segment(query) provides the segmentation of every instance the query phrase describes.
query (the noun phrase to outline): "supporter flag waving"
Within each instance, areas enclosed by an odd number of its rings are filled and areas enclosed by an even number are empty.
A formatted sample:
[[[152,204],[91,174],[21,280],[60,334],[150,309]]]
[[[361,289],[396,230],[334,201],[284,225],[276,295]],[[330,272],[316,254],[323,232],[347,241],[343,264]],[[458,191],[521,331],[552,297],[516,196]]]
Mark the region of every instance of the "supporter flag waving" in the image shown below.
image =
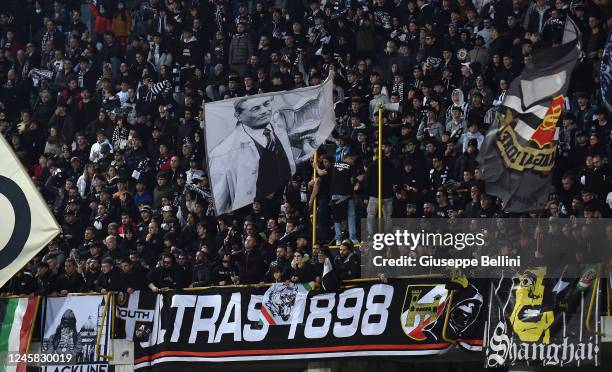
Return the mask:
[[[333,107],[333,73],[320,85],[283,92],[262,94],[209,103],[205,104],[205,127],[207,156],[215,208],[218,215],[235,210],[275,193],[284,187],[296,170],[296,165],[311,158],[316,150],[330,135],[335,125],[335,119]]]
[[[60,229],[25,169],[4,138],[0,134],[0,209],[2,213],[0,228],[0,287],[4,284],[58,234]]]
[[[556,125],[562,110],[572,71],[581,53],[579,46],[580,33],[572,20],[568,17],[561,33],[557,33],[561,39],[553,41],[551,47],[536,48],[521,75],[514,79],[501,105],[495,122],[487,134],[478,159],[486,185],[487,192],[502,199],[506,212],[524,212],[542,208],[548,200],[551,172],[554,168],[558,138],[558,130]]]

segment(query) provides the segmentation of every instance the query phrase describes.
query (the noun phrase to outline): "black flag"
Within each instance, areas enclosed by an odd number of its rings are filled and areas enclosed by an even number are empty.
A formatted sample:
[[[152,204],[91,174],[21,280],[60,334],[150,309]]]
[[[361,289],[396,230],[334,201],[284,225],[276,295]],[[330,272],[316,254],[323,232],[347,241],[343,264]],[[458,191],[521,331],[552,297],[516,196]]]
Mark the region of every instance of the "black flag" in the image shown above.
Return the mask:
[[[513,80],[500,108],[495,121],[486,135],[478,158],[486,185],[486,192],[502,199],[506,212],[524,212],[543,208],[548,199],[550,188],[550,180],[555,161],[558,138],[557,122],[561,114],[572,71],[581,53],[578,42],[580,36],[578,28],[568,16],[559,45],[535,50],[520,76]]]

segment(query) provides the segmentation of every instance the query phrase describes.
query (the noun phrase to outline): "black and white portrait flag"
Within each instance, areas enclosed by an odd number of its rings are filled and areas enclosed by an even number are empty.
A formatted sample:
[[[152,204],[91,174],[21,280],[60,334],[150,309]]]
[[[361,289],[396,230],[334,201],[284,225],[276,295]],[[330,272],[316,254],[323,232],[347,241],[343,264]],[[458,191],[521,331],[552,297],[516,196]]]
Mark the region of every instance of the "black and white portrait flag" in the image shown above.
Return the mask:
[[[335,117],[333,109],[333,78],[329,77],[321,85],[288,91],[249,96],[209,103],[205,104],[205,130],[208,166],[217,216],[238,209],[267,196],[284,187],[296,170],[296,164],[310,159],[318,147],[330,136],[335,124]]]

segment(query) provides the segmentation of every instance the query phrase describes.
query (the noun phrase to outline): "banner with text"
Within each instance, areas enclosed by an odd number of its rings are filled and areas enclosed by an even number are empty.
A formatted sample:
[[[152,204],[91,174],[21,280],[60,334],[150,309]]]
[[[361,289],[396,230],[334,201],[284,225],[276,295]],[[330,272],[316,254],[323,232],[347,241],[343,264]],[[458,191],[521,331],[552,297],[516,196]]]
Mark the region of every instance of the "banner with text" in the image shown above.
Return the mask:
[[[510,278],[505,278],[491,282],[489,312],[485,335],[485,367],[492,368],[515,366],[539,366],[578,367],[588,365],[599,365],[600,338],[596,333],[599,329],[599,293],[596,289],[595,270],[588,271],[588,267],[579,279],[570,279],[573,273],[567,273],[559,279],[547,278],[546,268],[532,268]],[[592,314],[591,320],[587,315],[590,310]]]
[[[140,342],[135,342],[135,369],[153,366],[160,370],[171,367],[174,362],[200,363],[347,357],[356,356],[409,356],[438,355],[453,346],[452,340],[469,350],[481,350],[482,341],[486,284],[471,281],[454,292],[456,301],[451,301],[451,293],[444,278],[412,278],[408,279],[391,279],[387,282],[363,282],[332,293],[312,291],[308,294],[303,316],[296,316],[291,324],[270,326],[268,322],[261,322],[261,308],[266,288],[217,288],[198,293],[188,293],[157,296],[153,322],[145,323]],[[281,301],[274,306],[283,306]]]

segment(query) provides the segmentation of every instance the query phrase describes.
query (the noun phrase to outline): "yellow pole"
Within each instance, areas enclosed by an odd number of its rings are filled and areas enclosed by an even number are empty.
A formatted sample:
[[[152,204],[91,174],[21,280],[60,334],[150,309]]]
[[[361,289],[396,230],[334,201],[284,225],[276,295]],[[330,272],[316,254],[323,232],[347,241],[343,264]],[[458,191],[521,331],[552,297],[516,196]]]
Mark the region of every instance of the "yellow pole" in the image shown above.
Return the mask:
[[[317,200],[316,195],[313,200],[312,213],[312,244],[313,246],[316,242],[316,229],[317,207]],[[318,162],[317,150],[315,150],[313,160],[313,189],[314,189],[317,177],[317,160]]]
[[[379,106],[378,117],[378,228],[379,232],[382,232],[382,176],[382,161],[383,153],[382,155],[383,131],[383,107],[382,102]]]

